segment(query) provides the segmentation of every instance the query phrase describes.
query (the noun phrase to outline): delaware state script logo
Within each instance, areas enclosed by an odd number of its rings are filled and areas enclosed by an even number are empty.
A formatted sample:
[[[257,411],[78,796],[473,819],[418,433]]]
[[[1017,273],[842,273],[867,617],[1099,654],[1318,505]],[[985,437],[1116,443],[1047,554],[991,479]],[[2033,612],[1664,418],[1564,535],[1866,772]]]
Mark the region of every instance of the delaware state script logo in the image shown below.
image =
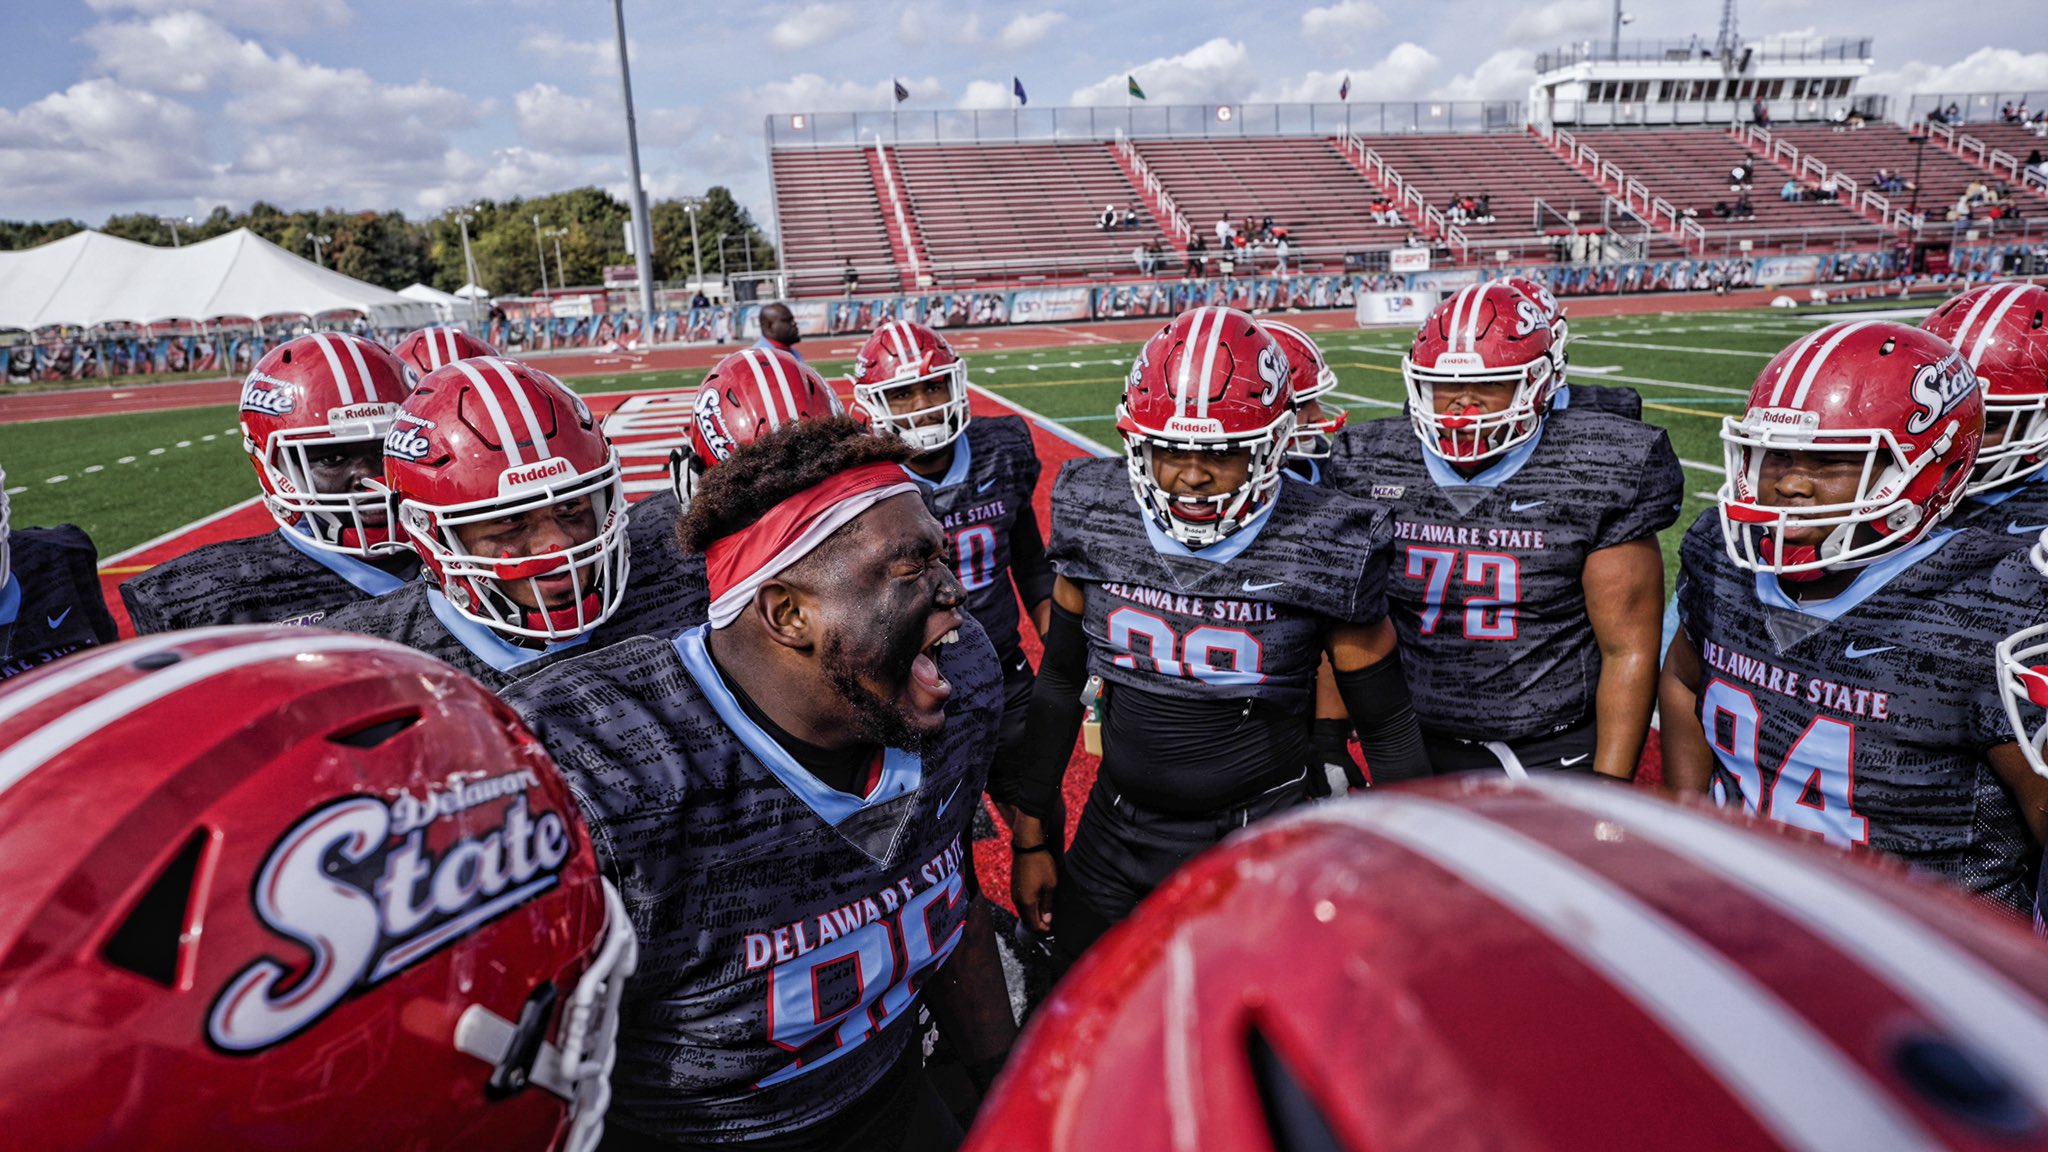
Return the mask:
[[[1956,404],[1979,387],[1975,375],[1958,354],[1951,353],[1938,362],[1921,366],[1916,372],[1910,386],[1911,396],[1918,408],[1906,421],[1906,431],[1916,435],[1929,429]]]
[[[384,443],[385,455],[416,462],[424,458],[431,449],[431,443],[423,433],[435,427],[433,422],[402,411],[397,415]]]
[[[240,410],[278,416],[289,414],[295,409],[296,401],[290,384],[260,372],[252,372],[245,381],[240,404]]]
[[[480,780],[456,781],[418,797],[402,790],[395,798],[355,795],[327,804],[304,817],[272,847],[254,883],[253,902],[259,922],[285,941],[289,963],[266,955],[248,964],[218,993],[207,1018],[207,1039],[223,1050],[245,1054],[271,1047],[310,1027],[348,997],[386,980],[555,886],[575,841],[560,813],[528,808],[540,782],[529,769]]]

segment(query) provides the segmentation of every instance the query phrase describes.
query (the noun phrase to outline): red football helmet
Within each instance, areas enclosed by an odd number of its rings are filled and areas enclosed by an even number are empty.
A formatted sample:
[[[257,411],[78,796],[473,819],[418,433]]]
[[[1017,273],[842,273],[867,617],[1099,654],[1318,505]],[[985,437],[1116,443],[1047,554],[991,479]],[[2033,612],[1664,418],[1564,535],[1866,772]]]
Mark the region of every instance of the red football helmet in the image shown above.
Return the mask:
[[[1289,361],[1284,349],[1247,313],[1223,307],[1202,307],[1181,314],[1152,337],[1139,352],[1117,411],[1117,426],[1125,441],[1131,482],[1139,504],[1159,527],[1182,544],[1199,548],[1233,534],[1270,506],[1279,485],[1295,425]],[[1157,481],[1152,454],[1159,451],[1250,451],[1250,468],[1245,482],[1236,489],[1214,496],[1175,496]]]
[[[392,538],[381,495],[365,488],[323,493],[316,487],[311,464],[326,449],[373,446],[384,438],[410,384],[402,364],[389,352],[373,342],[342,333],[320,333],[293,338],[261,357],[244,381],[240,405],[243,445],[257,472],[267,508],[282,527],[301,526],[308,543],[323,550],[363,557]]]
[[[1559,301],[1549,287],[1542,281],[1523,276],[1509,276],[1505,281],[1509,286],[1537,304],[1550,324],[1553,333],[1552,354],[1561,385],[1567,365],[1569,333],[1568,320]]]
[[[503,634],[558,641],[590,631],[611,616],[620,604],[628,576],[627,512],[618,457],[581,399],[549,374],[518,362],[488,357],[458,361],[425,377],[396,417],[385,447],[385,480],[398,524],[453,607],[462,614]],[[586,541],[537,555],[492,557],[475,554],[460,540],[459,528],[588,500],[596,534]],[[568,580],[572,603],[555,611],[525,607],[507,594],[506,584],[522,580],[537,605],[549,602],[541,580]]]
[[[2018,924],[1945,886],[1864,854],[1845,854],[1718,813],[1587,780],[1459,777],[1315,807],[1253,827],[1179,871],[1085,956],[1034,1015],[964,1145],[968,1152],[1192,1149],[1441,1150],[1916,1148],[2048,1147],[2048,952]]]
[[[194,1150],[226,1148],[590,1149],[601,1135],[621,992],[636,955],[626,909],[601,876],[576,805],[553,762],[503,702],[446,665],[393,643],[308,629],[261,627],[177,631],[92,650],[7,682],[0,701],[0,1019],[12,1041],[0,1052],[0,1125],[21,1148]]]
[[[672,450],[669,464],[671,481],[681,506],[687,509],[707,468],[730,457],[736,449],[795,419],[844,414],[837,396],[818,373],[790,352],[752,347],[725,356],[704,379],[694,402],[687,447]]]
[[[495,357],[499,354],[487,343],[456,327],[437,325],[416,330],[405,336],[394,349],[397,357],[412,370],[415,380],[456,361],[481,357]]]
[[[2034,473],[2048,456],[2048,290],[2028,283],[1985,285],[1962,293],[1939,308],[1920,325],[1960,350],[1984,390],[1986,433],[1965,495],[1974,495],[2018,483]]]
[[[890,321],[871,334],[858,352],[851,378],[855,401],[878,432],[894,433],[921,454],[941,450],[960,436],[970,419],[966,364],[943,338],[924,325],[908,321]],[[945,385],[946,399],[941,403],[900,413],[890,409],[889,392],[933,379]]]
[[[1722,432],[1728,476],[1717,494],[1727,550],[1738,566],[1810,579],[1825,570],[1866,565],[1924,538],[1960,501],[1983,431],[1983,400],[1974,376],[1953,346],[1920,329],[1884,320],[1835,323],[1808,335],[1774,357],[1753,385],[1744,417],[1724,417]],[[1763,503],[1760,478],[1766,455],[1779,452],[1843,454],[1862,457],[1862,471],[1855,500],[1840,503],[1779,506]],[[1820,527],[1833,529],[1820,546],[1786,544],[1787,531]]]
[[[1347,412],[1320,407],[1321,398],[1334,390],[1339,382],[1316,343],[1304,332],[1292,325],[1272,320],[1261,320],[1259,325],[1281,348],[1289,362],[1295,402],[1296,424],[1290,455],[1297,458],[1322,459],[1331,455],[1333,436],[1346,425]],[[1312,402],[1318,405],[1320,419],[1304,420],[1303,409]]]
[[[1540,306],[1502,281],[1464,288],[1440,304],[1424,322],[1402,364],[1410,419],[1426,450],[1453,463],[1473,463],[1502,455],[1538,434],[1559,382],[1552,329]],[[1468,384],[1514,386],[1512,397],[1500,411],[1488,412],[1470,398],[1456,411],[1437,414],[1433,400],[1439,390],[1458,398]]]
[[[0,588],[3,588],[11,576],[11,499],[6,492],[6,477],[4,468],[0,468]]]

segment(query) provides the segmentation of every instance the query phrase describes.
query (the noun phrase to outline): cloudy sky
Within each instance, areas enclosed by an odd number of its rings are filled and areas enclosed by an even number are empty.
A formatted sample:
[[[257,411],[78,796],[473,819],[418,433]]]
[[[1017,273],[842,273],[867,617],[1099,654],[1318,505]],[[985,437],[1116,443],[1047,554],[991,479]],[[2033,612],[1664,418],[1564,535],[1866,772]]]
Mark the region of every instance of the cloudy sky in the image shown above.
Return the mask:
[[[0,12],[8,65],[0,71],[0,219],[77,217],[95,225],[113,211],[195,213],[263,198],[286,207],[394,208],[418,217],[471,198],[545,192],[588,183],[624,190],[623,142],[610,5],[599,0],[22,0]],[[1022,77],[1034,105],[1123,103],[1123,76],[1135,73],[1153,102],[1334,100],[1341,76],[1352,77],[1352,100],[1523,98],[1534,51],[1607,34],[1612,0],[1438,0],[1433,4],[1335,0],[1323,6],[1141,0],[1134,2],[919,0],[890,4],[803,0],[726,5],[626,0],[645,171],[655,195],[687,194],[726,183],[763,218],[769,215],[761,118],[770,111],[886,109],[892,71],[914,94],[905,108],[1005,107],[1012,75]],[[1744,0],[1740,27],[1746,37],[1803,32],[1875,36],[1878,71],[1867,91],[2048,90],[2048,34],[2007,6],[1888,0]],[[1713,38],[1720,8],[1710,0],[1634,0],[1628,36]]]

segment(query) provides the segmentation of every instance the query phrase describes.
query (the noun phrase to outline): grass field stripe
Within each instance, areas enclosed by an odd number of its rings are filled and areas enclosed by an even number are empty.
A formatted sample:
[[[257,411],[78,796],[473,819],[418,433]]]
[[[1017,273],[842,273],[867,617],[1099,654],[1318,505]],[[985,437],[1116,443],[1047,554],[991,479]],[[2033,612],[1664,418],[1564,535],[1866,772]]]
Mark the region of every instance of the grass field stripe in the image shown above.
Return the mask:
[[[1317,811],[1318,823],[1347,824],[1399,844],[1489,897],[1542,933],[1658,1022],[1765,1127],[1790,1149],[1938,1148],[1935,1138],[1794,1008],[1707,942],[1595,872],[1497,823],[1440,802],[1388,795],[1369,804],[1331,806]]]
[[[1665,403],[1643,400],[1643,406],[1649,409],[1679,413],[1716,420],[1722,419],[1724,414],[1689,408]]]
[[[1680,346],[1611,340],[1588,337],[1575,337],[1573,343],[1594,346],[1669,352],[1688,354],[1702,354],[1770,359],[1775,356],[1777,352],[1694,346]]]
[[[1725,475],[1725,465],[1719,464],[1711,464],[1687,459],[1679,458],[1679,463],[1684,467],[1720,475]]]
[[[1875,322],[1871,321],[1860,321],[1845,326],[1836,331],[1809,362],[1791,401],[1792,407],[1797,408],[1805,403],[1811,387],[1818,375],[1821,368],[1850,336]]]
[[[2001,1058],[2004,1072],[2021,1078],[2037,1109],[2048,1109],[2048,1020],[2038,1005],[1990,968],[1913,917],[1901,914],[1863,888],[1813,864],[1805,854],[1680,810],[1664,801],[1638,798],[1604,784],[1590,789],[1573,782],[1547,779],[1537,783],[1551,799],[1622,824],[1666,850],[1690,859],[1712,873],[1742,882],[1747,891],[1882,977],[1951,1031]]]
[[[501,447],[507,457],[508,464],[513,467],[523,466],[525,461],[502,407],[493,387],[473,363],[466,361],[455,361],[454,366],[473,382],[499,437]],[[503,365],[497,365],[498,371],[504,371]]]
[[[336,335],[329,333],[322,333],[314,337],[316,343],[321,350],[340,394],[341,403],[348,406],[356,403],[354,390],[342,365],[339,355],[333,345]]]
[[[1582,381],[1589,383],[1619,382],[1633,384],[1670,387],[1746,399],[1750,394],[1750,390],[1717,385],[1709,385],[1616,373],[1606,374],[1599,374],[1597,381]]]
[[[1056,421],[1010,400],[980,385],[970,383],[968,387],[970,391],[1003,406],[1049,433],[1091,455],[1098,456],[1111,456],[1117,453],[1101,443],[1063,426]]]
[[[113,570],[112,566],[170,542],[185,534],[194,532],[262,502],[263,497],[259,494],[104,558],[97,570],[104,572]],[[150,565],[135,571],[146,570]]]

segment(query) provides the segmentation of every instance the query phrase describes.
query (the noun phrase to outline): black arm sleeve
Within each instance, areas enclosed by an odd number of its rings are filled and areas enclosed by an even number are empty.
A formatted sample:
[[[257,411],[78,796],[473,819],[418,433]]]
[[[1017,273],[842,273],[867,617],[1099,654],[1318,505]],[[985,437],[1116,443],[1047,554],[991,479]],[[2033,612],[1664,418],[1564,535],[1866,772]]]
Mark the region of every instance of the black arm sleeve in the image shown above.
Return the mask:
[[[1011,804],[1031,817],[1051,823],[1060,811],[1062,782],[1084,714],[1080,694],[1085,683],[1087,641],[1080,617],[1053,601],[1051,623],[1028,711],[1026,730],[1029,741],[1022,757],[996,759],[987,791],[999,802]]]
[[[1027,614],[1039,603],[1052,596],[1055,576],[1047,556],[1044,541],[1032,509],[1026,506],[1013,522],[1010,541],[1010,564],[1012,577]]]
[[[1358,733],[1367,768],[1375,785],[1425,778],[1431,773],[1397,649],[1379,662],[1354,671],[1335,670],[1335,682]]]

